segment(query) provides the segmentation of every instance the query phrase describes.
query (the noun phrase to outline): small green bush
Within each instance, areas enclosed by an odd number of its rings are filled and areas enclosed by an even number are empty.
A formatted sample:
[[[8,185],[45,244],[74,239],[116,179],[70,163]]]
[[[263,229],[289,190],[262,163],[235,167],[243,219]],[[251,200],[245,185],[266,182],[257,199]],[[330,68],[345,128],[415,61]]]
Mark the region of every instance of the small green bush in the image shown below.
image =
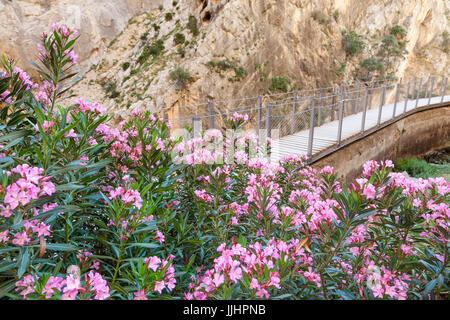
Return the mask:
[[[179,44],[183,44],[185,41],[185,36],[181,33],[176,33],[174,36],[174,43],[178,45]]]
[[[187,82],[191,79],[191,77],[189,73],[187,71],[180,67],[177,67],[177,68],[170,72],[169,75],[170,79],[175,82],[181,87],[185,87]]]
[[[233,62],[227,58],[227,59],[219,61],[216,63],[216,67],[220,68],[219,69],[224,71],[229,69],[233,67]]]
[[[236,67],[234,68],[235,76],[235,80],[239,81],[243,79],[243,78],[247,76],[248,72],[246,69],[241,66],[240,67]]]
[[[400,35],[402,37],[406,36],[407,34],[406,30],[402,27],[398,25],[397,25],[393,27],[392,28],[390,33],[395,36]]]
[[[130,62],[125,62],[121,65],[123,70],[125,71],[129,68],[130,64]]]
[[[142,64],[147,61],[150,55],[154,57],[156,57],[160,55],[164,49],[164,44],[162,40],[158,40],[150,45],[146,45],[143,50],[142,54],[138,57],[138,61],[141,65]]]
[[[184,48],[180,46],[179,48],[178,46],[177,53],[183,58],[184,58],[186,53],[185,49]]]
[[[199,35],[198,22],[195,16],[190,15],[188,19],[187,27],[191,33],[195,36]]]
[[[165,14],[165,20],[168,21],[172,20],[173,16],[173,13],[169,12]]]
[[[336,22],[338,21],[340,14],[339,10],[336,9],[333,14],[333,17]]]
[[[140,68],[136,68],[136,69],[131,70],[130,75],[131,76],[138,74],[140,70]]]
[[[444,52],[449,53],[450,45],[450,40],[449,33],[448,31],[444,31],[442,34],[443,41],[442,42],[442,47]]]
[[[383,56],[387,57],[392,56],[402,56],[407,53],[406,49],[405,51],[406,41],[399,41],[395,35],[391,34],[388,34],[382,41],[379,52],[376,54],[379,56]]]
[[[147,31],[140,36],[140,40],[144,41],[147,40],[147,39],[149,32]]]
[[[210,61],[206,64],[210,67],[219,69],[219,71],[225,71],[234,67],[234,65],[232,61],[227,58],[219,61],[213,60]]]
[[[422,178],[426,179],[435,175],[436,171],[440,169],[437,165],[435,168],[428,163],[424,159],[409,158],[405,159],[396,160],[395,165],[396,171],[401,172],[406,171],[410,176],[418,178]]]
[[[364,42],[358,34],[353,31],[348,32],[345,30],[343,31],[342,46],[346,53],[346,55],[351,57],[356,55],[358,53],[362,52],[365,47],[365,43]]]
[[[114,81],[110,80],[111,81],[106,82],[103,84],[103,88],[107,96],[108,97],[112,99],[117,98],[119,95],[120,97],[120,92],[116,90],[117,85],[116,84]]]
[[[269,86],[269,90],[273,92],[274,91],[281,90],[279,91],[287,92],[289,87],[289,85],[288,80],[284,77],[276,77],[271,79],[272,83],[270,87]]]
[[[160,26],[155,23],[153,23],[152,26],[156,33],[157,32],[160,30]]]
[[[361,67],[362,67],[370,71],[380,71],[384,70],[384,65],[383,61],[380,60],[375,58],[369,58],[364,60],[360,63]]]

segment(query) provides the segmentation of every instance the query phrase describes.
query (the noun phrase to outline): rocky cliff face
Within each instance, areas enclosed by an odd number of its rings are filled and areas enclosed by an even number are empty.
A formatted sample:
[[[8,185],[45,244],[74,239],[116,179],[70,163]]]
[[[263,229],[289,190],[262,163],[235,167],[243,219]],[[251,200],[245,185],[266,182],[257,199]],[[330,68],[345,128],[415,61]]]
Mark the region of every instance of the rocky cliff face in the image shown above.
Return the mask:
[[[136,108],[151,109],[200,102],[210,99],[228,99],[270,92],[327,86],[344,82],[365,80],[373,78],[436,75],[449,75],[449,3],[445,0],[261,0],[124,1],[0,1],[0,50],[12,55],[29,58],[34,53],[33,44],[40,32],[52,21],[60,21],[74,10],[81,10],[81,38],[78,46],[83,66],[92,65],[76,88],[87,98],[101,102],[112,112],[122,116]],[[364,49],[352,56],[347,54],[342,42],[344,29],[348,33],[354,30],[365,44]],[[405,30],[394,36],[405,47],[393,54],[379,55],[380,50],[395,26]]]
[[[43,31],[47,31],[49,26],[55,22],[73,27],[79,30],[82,34],[76,48],[83,66],[88,66],[101,58],[109,42],[117,36],[127,25],[131,17],[156,7],[164,1],[155,0],[32,0],[0,0],[0,53],[19,59],[21,65],[25,68],[30,66],[26,63],[36,56],[36,43]]]

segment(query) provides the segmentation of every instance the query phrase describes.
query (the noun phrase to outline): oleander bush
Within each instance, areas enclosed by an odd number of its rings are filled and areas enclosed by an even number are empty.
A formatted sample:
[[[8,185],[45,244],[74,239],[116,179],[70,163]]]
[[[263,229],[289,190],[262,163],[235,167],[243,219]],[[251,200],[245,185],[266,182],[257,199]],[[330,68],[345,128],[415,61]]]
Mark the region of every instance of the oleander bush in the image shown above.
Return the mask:
[[[360,178],[350,185],[341,184],[333,168],[312,169],[301,156],[287,156],[275,164],[257,156],[270,149],[270,141],[259,143],[256,135],[242,133],[249,120],[247,115],[234,114],[225,120],[226,128],[206,131],[191,139],[173,138],[169,135],[170,123],[149,112],[136,111],[116,128],[109,124],[109,117],[101,105],[81,99],[69,107],[62,107],[60,101],[70,87],[71,69],[77,60],[73,48],[77,32],[62,26],[53,25],[50,34],[44,34],[37,68],[44,81],[37,85],[10,60],[4,59],[0,83],[0,297],[4,299],[389,299],[447,299],[449,282],[449,184],[442,178],[410,180],[393,171],[392,161],[366,162]]]

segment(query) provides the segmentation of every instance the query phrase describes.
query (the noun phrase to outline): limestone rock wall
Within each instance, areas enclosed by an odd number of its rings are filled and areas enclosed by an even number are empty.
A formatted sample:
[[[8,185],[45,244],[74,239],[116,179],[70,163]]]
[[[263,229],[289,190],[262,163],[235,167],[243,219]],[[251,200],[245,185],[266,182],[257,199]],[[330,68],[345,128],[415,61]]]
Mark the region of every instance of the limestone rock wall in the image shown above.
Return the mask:
[[[393,59],[392,76],[401,77],[449,74],[448,39],[445,43],[445,31],[450,32],[450,3],[446,0],[190,0],[102,0],[18,1],[0,0],[0,52],[27,60],[35,55],[35,42],[43,30],[54,21],[78,25],[82,35],[78,47],[84,79],[76,88],[86,98],[102,103],[112,112],[122,116],[136,108],[150,109],[202,102],[209,99],[230,99],[269,92],[272,78],[281,77],[287,80],[289,90],[327,86],[356,80],[361,71],[360,63],[363,59],[375,56],[382,40],[393,26],[400,25],[406,30],[406,53],[403,58]],[[362,36],[366,46],[363,53],[347,58],[341,44],[343,30],[354,31]],[[159,40],[163,41],[164,49],[159,56],[150,56],[145,63],[137,62],[145,47],[154,44]],[[190,74],[191,78],[182,89],[170,77],[170,72],[179,66]],[[187,26],[190,15],[198,21],[199,34],[194,36]],[[223,70],[211,67],[210,62],[227,61],[232,61],[232,66]],[[177,33],[184,34],[186,43],[176,45],[174,38]]]
[[[76,49],[79,55],[79,61],[86,67],[100,59],[108,44],[112,40],[125,29],[130,18],[160,5],[163,1],[153,0],[31,0],[0,0],[0,53],[20,60],[20,65],[26,69],[30,68],[28,61],[34,59],[36,54],[36,44],[43,31],[47,31],[49,26],[54,22],[67,25],[78,29],[82,35],[78,42]]]

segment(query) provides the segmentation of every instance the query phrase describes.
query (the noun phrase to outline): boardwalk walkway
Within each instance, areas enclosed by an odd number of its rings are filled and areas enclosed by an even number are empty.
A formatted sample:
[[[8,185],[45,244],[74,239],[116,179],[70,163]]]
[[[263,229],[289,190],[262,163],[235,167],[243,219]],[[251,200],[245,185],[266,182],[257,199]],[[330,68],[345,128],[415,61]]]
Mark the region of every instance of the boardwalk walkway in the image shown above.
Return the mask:
[[[210,129],[218,129],[226,127],[226,120],[236,113],[249,115],[244,129],[247,133],[256,132],[262,142],[268,137],[272,137],[272,144],[270,160],[274,162],[287,154],[306,154],[309,162],[313,162],[327,154],[334,152],[345,145],[370,134],[380,128],[417,111],[432,107],[449,105],[450,100],[448,80],[447,76],[437,77],[431,75],[425,78],[415,78],[406,80],[387,79],[368,82],[358,82],[331,87],[304,90],[227,100],[214,100],[194,105],[185,105],[162,109],[163,115],[174,123],[173,128],[183,128],[188,125],[196,132],[200,133]]]
[[[308,142],[310,138],[310,131],[308,129],[296,133],[292,135],[288,135],[281,138],[273,140],[271,160],[273,162],[285,155],[292,154],[308,154]],[[335,120],[314,128],[312,143],[312,156],[321,152],[329,148],[337,145],[338,141],[339,120]],[[442,97],[437,97],[409,100],[406,105],[404,101],[397,102],[395,116],[396,118],[417,108],[429,105],[436,105],[442,102],[450,102],[450,95]],[[342,125],[341,142],[361,134],[363,111],[343,118]],[[378,120],[380,112],[380,108],[375,108],[366,111],[366,115],[364,123],[364,131],[378,127]],[[381,109],[380,125],[393,119],[394,111],[394,104],[386,104]]]

